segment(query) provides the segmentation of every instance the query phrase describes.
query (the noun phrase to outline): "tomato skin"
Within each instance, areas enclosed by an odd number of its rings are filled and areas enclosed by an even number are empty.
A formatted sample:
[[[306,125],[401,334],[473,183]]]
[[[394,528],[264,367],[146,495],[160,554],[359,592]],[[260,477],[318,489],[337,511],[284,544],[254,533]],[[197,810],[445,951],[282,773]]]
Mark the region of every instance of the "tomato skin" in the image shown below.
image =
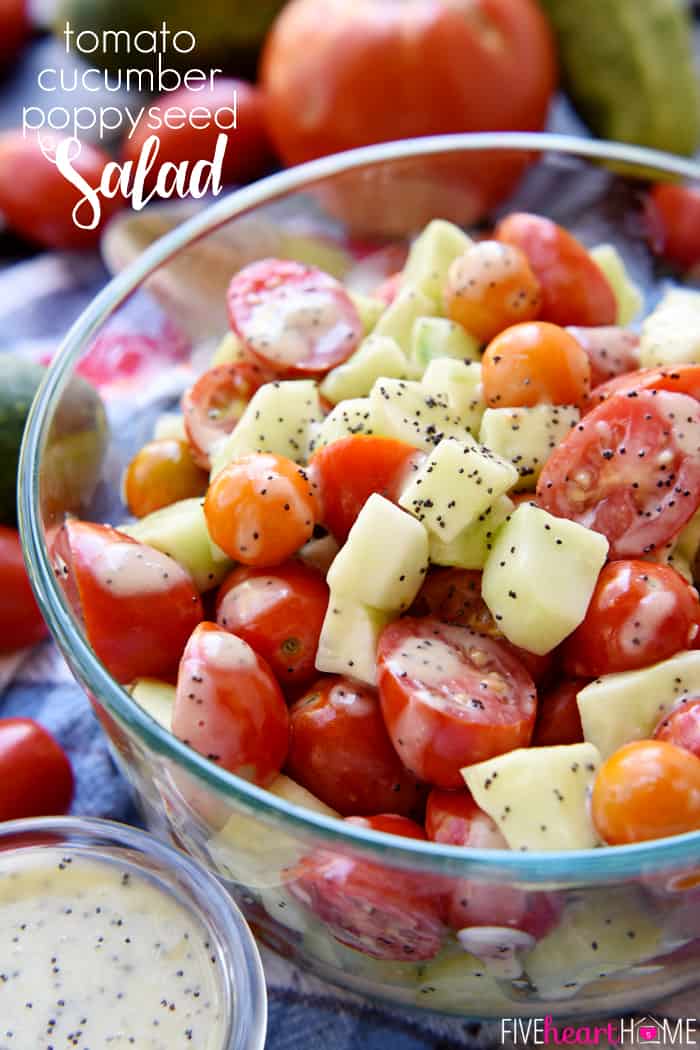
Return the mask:
[[[329,850],[318,850],[303,859],[291,872],[292,880],[287,883],[288,892],[317,915],[337,940],[373,958],[400,961],[427,960],[437,955],[445,931],[441,918],[443,885],[437,878],[388,867]],[[421,827],[402,815],[382,814],[374,816],[345,818],[351,825],[423,841],[426,837]]]
[[[490,342],[482,358],[482,376],[484,397],[489,407],[529,407],[541,403],[565,405],[585,403],[590,390],[590,366],[587,354],[576,339],[559,326],[544,321],[533,321],[508,327]]]
[[[322,507],[322,521],[340,544],[344,543],[358,515],[370,495],[377,493],[394,502],[398,500],[405,477],[419,453],[414,447],[395,439],[371,435],[352,435],[333,442],[315,453],[311,462],[311,472],[318,482]]]
[[[681,700],[672,711],[661,720],[654,733],[654,739],[671,743],[687,750],[700,759],[700,697],[686,697]]]
[[[0,718],[0,822],[23,818],[65,814],[69,810],[73,795],[74,781],[70,761],[58,742],[43,726],[29,718]]]
[[[298,561],[288,561],[271,570],[243,567],[235,568],[220,585],[216,601],[216,619],[219,626],[245,640],[270,666],[281,685],[305,685],[316,677],[315,658],[320,634],[328,603],[329,589],[322,574]]]
[[[187,639],[203,617],[202,603],[189,574],[174,560],[108,526],[68,519],[57,533],[52,546],[52,559],[57,577],[74,611],[83,622],[88,640],[98,657],[115,679],[123,683],[142,677],[171,679],[174,674]]]
[[[617,316],[617,304],[612,288],[601,270],[578,240],[562,227],[544,217],[527,213],[512,213],[499,222],[494,233],[495,238],[520,248],[525,254],[542,287],[541,319],[560,325],[600,326],[614,324]]]
[[[444,297],[448,317],[458,323],[482,342],[487,342],[510,325],[535,319],[539,314],[541,299],[540,285],[531,268],[526,256],[517,247],[493,241],[483,241],[475,244],[450,265]]]
[[[136,164],[147,139],[155,135],[159,143],[158,163],[149,173],[145,182],[146,191],[151,191],[155,186],[160,166],[167,162],[178,165],[182,163],[213,159],[219,134],[224,134],[228,140],[221,174],[223,183],[245,183],[263,174],[271,159],[271,148],[265,127],[263,98],[259,89],[245,81],[218,76],[212,88],[211,82],[201,90],[182,88],[154,99],[152,105],[160,107],[163,112],[177,108],[183,110],[188,118],[194,109],[204,107],[212,114],[224,107],[232,107],[236,96],[237,126],[227,131],[218,127],[213,119],[209,120],[201,114],[195,116],[196,128],[186,119],[181,127],[168,127],[164,122],[156,132],[150,128],[148,118],[140,120],[130,137],[126,138],[123,147],[123,159]],[[230,124],[231,114],[221,114],[221,123]]]
[[[594,677],[599,675],[642,668],[665,659],[680,651],[700,647],[700,602],[696,591],[670,566],[633,560],[618,560],[607,564],[601,571],[584,620],[563,644],[562,665],[567,672],[573,675]]]
[[[379,286],[376,287],[372,293],[373,297],[382,301],[388,306],[393,303],[400,291],[403,274],[402,271],[397,271],[384,279]]]
[[[380,637],[377,656],[379,694],[383,716],[392,742],[403,763],[418,779],[447,790],[463,786],[460,768],[530,744],[536,714],[536,691],[531,677],[512,651],[500,642],[463,627],[444,624],[433,618],[418,619],[407,617],[386,626]]]
[[[613,378],[599,385],[591,392],[589,404],[592,408],[618,394],[629,396],[644,390],[668,391],[688,395],[700,401],[700,364],[679,364],[663,368],[655,368],[639,369]]]
[[[161,439],[152,441],[143,446],[128,465],[124,480],[124,493],[130,512],[140,518],[156,510],[186,498],[205,495],[209,476],[194,462],[188,443],[175,439]]]
[[[294,703],[290,710],[290,746],[287,766],[291,776],[324,802],[345,816],[370,816],[378,812],[393,812],[402,816],[414,815],[425,793],[421,785],[404,767],[393,748],[384,723],[376,690],[350,679],[335,676],[320,679],[305,695]]]
[[[700,189],[669,182],[654,186],[647,201],[648,238],[655,253],[684,269],[689,269],[700,260]]]
[[[190,746],[228,771],[261,786],[268,786],[282,768],[288,750],[289,720],[284,698],[270,667],[244,641],[230,634],[215,624],[206,621],[199,624],[187,642],[179,668],[172,722],[172,732]]]
[[[620,845],[682,834],[700,829],[700,759],[682,748],[660,740],[645,740],[625,745],[608,758],[599,770],[593,789],[591,808],[594,824],[602,840],[609,845]]]
[[[531,746],[559,746],[583,742],[584,736],[577,700],[578,693],[590,681],[589,677],[561,681],[545,693],[540,695],[538,707],[538,714]]]
[[[22,46],[29,38],[31,27],[27,0],[4,0],[0,10],[0,66],[4,66],[17,58]]]
[[[185,430],[195,462],[204,469],[210,469],[210,453],[214,444],[224,436],[232,431],[242,415],[247,404],[260,386],[274,379],[274,374],[251,359],[218,366],[208,370],[183,394],[182,403]]]
[[[614,377],[626,374],[637,369],[639,362],[639,337],[637,333],[616,325],[594,327],[568,326],[566,330],[580,343],[589,358],[591,387],[596,387]]]
[[[33,594],[26,570],[18,531],[12,527],[0,525],[0,653],[10,652],[36,643],[46,637],[48,630]]]

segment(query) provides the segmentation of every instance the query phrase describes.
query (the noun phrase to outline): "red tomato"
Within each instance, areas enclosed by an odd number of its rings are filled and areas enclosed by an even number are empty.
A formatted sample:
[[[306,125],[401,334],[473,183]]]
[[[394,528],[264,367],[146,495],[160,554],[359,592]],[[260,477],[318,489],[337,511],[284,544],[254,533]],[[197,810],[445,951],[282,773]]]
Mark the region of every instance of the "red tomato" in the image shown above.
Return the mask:
[[[373,297],[382,301],[388,306],[395,300],[400,290],[403,274],[401,270],[385,278],[382,282],[373,292]]]
[[[203,622],[195,629],[187,643],[180,663],[172,722],[172,732],[191,747],[228,771],[261,786],[267,786],[279,772],[285,760],[288,746],[289,716],[281,690],[268,665],[246,642],[212,623]]]
[[[700,504],[700,406],[686,395],[643,390],[633,397],[614,397],[589,412],[548,458],[537,485],[537,504],[557,516],[572,519],[606,536],[610,542],[610,558],[634,558],[659,548],[682,528]]]
[[[461,768],[529,744],[536,716],[536,689],[528,672],[508,647],[497,641],[460,626],[446,625],[437,620],[406,617],[385,627],[378,644],[378,684],[383,716],[393,744],[405,766],[420,779],[435,786],[450,789],[462,786]]]
[[[395,869],[328,850],[317,850],[298,864],[291,872],[292,880],[286,884],[291,894],[317,915],[337,940],[373,958],[400,961],[417,961],[430,959],[438,953],[443,936],[441,917],[442,901],[437,882],[424,874]],[[357,817],[345,818],[352,825],[419,840],[426,840],[422,828],[407,818],[392,813],[367,818]]]
[[[46,636],[48,632],[41,613],[36,603],[27,575],[18,531],[8,526],[0,526],[0,653],[8,652],[34,644]]]
[[[220,77],[196,90],[182,88],[153,100],[153,105],[159,107],[163,114],[170,111],[160,128],[154,131],[151,119],[146,113],[123,144],[123,159],[137,164],[143,147],[148,138],[155,135],[159,144],[157,163],[148,175],[145,184],[147,192],[154,188],[161,164],[213,160],[219,135],[226,136],[227,143],[221,175],[223,183],[246,182],[263,174],[271,159],[271,147],[265,128],[262,94],[256,87],[242,80]],[[232,128],[233,116],[234,102],[236,122]]]
[[[628,373],[638,367],[639,335],[625,328],[614,325],[592,327],[570,326],[566,329],[580,344],[588,356],[590,367],[590,378],[591,386],[595,387],[614,377]]]
[[[535,276],[524,253],[516,247],[495,241],[486,240],[474,244],[455,260],[450,267],[444,296],[448,317],[461,325],[482,342],[487,342],[509,326],[532,320],[539,315],[541,295],[539,282]]]
[[[614,324],[617,316],[616,300],[608,280],[580,242],[562,227],[544,217],[527,213],[512,213],[504,218],[497,226],[494,234],[497,239],[519,247],[526,255],[542,289],[542,303],[539,316],[542,320],[561,325],[597,326]]]
[[[584,738],[577,698],[578,693],[591,679],[580,678],[563,680],[539,697],[537,720],[531,746],[553,746],[566,745],[583,742]]]
[[[138,517],[143,517],[154,511],[184,499],[205,495],[208,483],[208,476],[195,462],[188,443],[174,438],[166,438],[149,442],[143,446],[129,464],[124,476],[123,486],[124,498],[131,513]]]
[[[377,693],[370,687],[343,677],[321,678],[304,697],[295,702],[290,711],[291,723],[290,746],[287,767],[291,776],[324,802],[344,815],[368,815],[389,810],[408,817],[415,813],[424,794],[416,779],[404,768],[390,741],[382,716]]]
[[[696,591],[670,566],[632,560],[620,560],[606,564],[600,574],[584,620],[563,644],[563,667],[569,674],[593,677],[614,672],[638,669],[663,660],[682,650],[700,647],[700,602]]]
[[[76,615],[82,620],[88,640],[96,654],[114,678],[124,683],[140,677],[168,678],[173,675],[188,637],[203,617],[202,603],[189,574],[172,558],[107,526],[68,519],[57,533],[52,546],[52,558],[55,572]]]
[[[328,587],[321,573],[297,561],[289,561],[271,570],[239,567],[228,576],[219,589],[216,604],[216,619],[220,626],[243,639],[267,662],[282,685],[304,685],[316,677],[315,660],[319,638],[328,603]]]
[[[306,375],[326,372],[346,360],[358,346],[363,334],[363,327],[357,310],[344,287],[334,278],[317,268],[289,260],[265,259],[244,267],[231,281],[228,291],[228,308],[231,327],[254,357],[266,367],[285,375]]]
[[[650,368],[636,370],[609,380],[595,388],[590,395],[590,404],[594,406],[603,402],[618,394],[630,396],[635,396],[637,392],[644,390],[663,390],[671,392],[686,394],[700,401],[700,364],[679,364],[665,368]]]
[[[23,818],[64,814],[68,811],[73,795],[73,774],[68,757],[53,736],[37,722],[27,718],[0,718],[0,822]]]
[[[0,65],[4,65],[15,60],[18,56],[21,48],[28,38],[30,33],[30,21],[28,5],[28,0],[3,0],[0,10]]]
[[[535,321],[514,325],[505,329],[490,342],[482,358],[482,373],[484,397],[490,407],[532,406],[542,403],[563,405],[580,404],[586,400],[590,391],[590,364],[586,353],[576,339],[563,328],[547,322]]]
[[[700,697],[684,697],[672,711],[663,718],[657,727],[654,734],[655,739],[668,742],[692,752],[696,757],[700,758]]]
[[[249,401],[260,386],[274,378],[273,374],[254,361],[245,360],[229,364],[220,365],[208,370],[183,394],[182,403],[185,430],[196,463],[207,470],[210,466],[210,453],[214,444],[227,434],[233,431]]]
[[[55,164],[44,156],[34,135],[26,137],[19,131],[8,131],[0,134],[0,209],[9,227],[19,235],[46,248],[57,249],[87,248],[96,244],[105,223],[124,202],[121,198],[109,199],[101,197],[101,220],[98,229],[84,231],[73,222],[73,210],[84,195],[61,174]],[[99,186],[104,166],[109,160],[108,155],[97,147],[82,143],[80,155],[72,160],[72,167],[94,188]],[[78,216],[83,223],[91,220],[91,209],[85,205]],[[55,147],[59,140],[42,132],[42,143]]]
[[[311,463],[311,472],[318,482],[322,507],[323,523],[340,543],[344,543],[353,524],[370,495],[377,493],[394,502],[398,500],[405,478],[415,457],[421,455],[414,447],[392,438],[369,435],[354,435],[335,441],[316,452]]]
[[[670,183],[657,184],[652,190],[647,202],[648,236],[652,249],[658,254],[684,269],[689,269],[700,260],[700,192],[697,188]]]

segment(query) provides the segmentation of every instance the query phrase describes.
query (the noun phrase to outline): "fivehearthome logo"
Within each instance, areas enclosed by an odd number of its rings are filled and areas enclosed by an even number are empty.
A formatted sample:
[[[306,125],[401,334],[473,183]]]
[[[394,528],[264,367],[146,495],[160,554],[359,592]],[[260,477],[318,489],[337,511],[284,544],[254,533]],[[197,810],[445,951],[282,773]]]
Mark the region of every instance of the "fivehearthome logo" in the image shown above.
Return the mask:
[[[526,1046],[571,1046],[630,1047],[674,1047],[684,1048],[700,1045],[700,1027],[697,1018],[661,1019],[648,1015],[641,1018],[626,1018],[610,1021],[604,1025],[576,1025],[556,1024],[551,1016],[540,1018],[503,1018],[501,1022],[501,1041],[503,1045]]]

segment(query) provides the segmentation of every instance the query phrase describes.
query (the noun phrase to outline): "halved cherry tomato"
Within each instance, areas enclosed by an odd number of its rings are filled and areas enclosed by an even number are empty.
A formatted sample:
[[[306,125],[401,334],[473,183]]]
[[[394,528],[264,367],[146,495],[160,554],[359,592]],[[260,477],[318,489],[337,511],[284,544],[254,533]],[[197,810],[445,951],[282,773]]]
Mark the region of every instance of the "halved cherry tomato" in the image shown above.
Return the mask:
[[[700,697],[684,697],[674,709],[661,720],[654,733],[654,739],[668,742],[692,752],[696,757],[700,758]]]
[[[615,325],[592,327],[568,326],[566,330],[576,339],[587,353],[591,371],[590,378],[591,386],[596,387],[610,379],[627,373],[638,368],[639,360],[639,335],[631,330]]]
[[[403,766],[392,745],[383,720],[377,694],[370,686],[343,677],[327,677],[319,680],[305,696],[295,702],[290,711],[290,747],[287,766],[291,776],[324,802],[344,815],[369,815],[390,810],[404,816],[414,815],[425,793],[415,778]]]
[[[607,564],[600,574],[584,619],[563,644],[563,667],[569,674],[593,677],[604,674],[641,668],[665,659],[682,650],[700,647],[700,602],[696,591],[670,566],[634,560],[619,560]]]
[[[321,374],[343,362],[357,347],[363,335],[362,325],[358,312],[344,287],[334,278],[317,268],[286,260],[266,259],[246,266],[231,281],[228,292],[228,307],[231,326],[250,352],[265,366],[285,375]]]
[[[73,795],[74,779],[70,761],[61,746],[43,726],[29,718],[0,718],[0,822],[23,818],[64,814],[69,810]]]
[[[317,915],[337,940],[373,958],[400,961],[428,960],[437,954],[443,938],[441,883],[425,874],[396,869],[328,850],[318,850],[302,860],[291,872],[292,880],[287,885],[289,892]],[[419,840],[425,840],[423,829],[412,821],[399,815],[385,814],[367,818],[351,817],[345,820],[355,826]]]
[[[700,504],[700,405],[686,395],[648,390],[629,396],[615,396],[589,412],[552,453],[544,467],[537,486],[538,505],[553,514],[574,520],[608,537],[611,558],[634,558],[659,548],[682,528]]]
[[[56,534],[52,547],[54,571],[76,615],[83,621],[88,641],[109,672],[121,683],[141,677],[168,678],[174,673],[188,637],[203,617],[202,603],[189,574],[172,558],[107,526],[68,519]]]
[[[647,203],[648,238],[653,251],[684,269],[689,269],[700,261],[700,189],[673,183],[657,184],[652,190]]]
[[[49,633],[37,604],[27,575],[18,531],[12,527],[0,525],[0,653],[10,652],[36,643]]]
[[[196,463],[207,470],[210,466],[210,452],[215,443],[234,429],[249,401],[261,385],[274,379],[274,374],[255,361],[245,360],[218,366],[208,370],[183,394],[182,403],[185,430]]]
[[[317,503],[314,488],[305,471],[286,457],[261,452],[235,460],[216,475],[208,490],[204,505],[205,514],[211,538],[233,559],[247,565],[262,567],[278,565],[297,551],[312,535],[317,513]]]
[[[625,745],[608,758],[599,770],[593,789],[591,811],[595,826],[602,840],[609,845],[619,845],[682,834],[700,829],[700,759],[685,749],[660,740],[644,740]]]
[[[194,461],[188,443],[177,439],[166,438],[152,441],[143,446],[129,464],[124,477],[124,496],[130,511],[138,518],[180,500],[205,494],[208,483],[208,475]]]
[[[180,663],[172,722],[172,732],[194,749],[230,772],[261,786],[269,784],[279,772],[285,760],[288,746],[289,720],[286,705],[279,686],[267,663],[244,641],[212,623],[203,622],[195,630],[188,641]]]
[[[641,369],[617,376],[596,387],[591,393],[589,402],[592,407],[605,401],[618,394],[632,396],[643,390],[662,390],[684,394],[700,400],[700,364],[680,364],[663,368],[653,368]]]
[[[525,254],[542,287],[541,319],[560,325],[598,326],[614,324],[617,316],[616,300],[608,280],[580,242],[565,229],[545,217],[527,213],[514,213],[507,216],[497,225],[494,235],[496,239],[519,247]]]
[[[449,270],[445,295],[447,315],[482,342],[486,342],[511,325],[532,320],[538,316],[541,303],[541,287],[525,255],[518,247],[496,241],[486,240],[473,245],[453,262]]]
[[[220,626],[242,638],[267,662],[282,685],[305,685],[316,677],[315,660],[319,638],[328,603],[329,590],[322,574],[298,561],[289,561],[271,570],[243,567],[236,568],[221,584],[216,601],[216,620]]]
[[[352,526],[369,496],[375,492],[395,502],[399,497],[407,473],[420,453],[412,446],[392,438],[369,435],[353,435],[335,441],[316,452],[311,463],[311,474],[318,482],[322,507],[323,523],[340,543],[344,543]]]
[[[568,745],[583,742],[584,738],[577,698],[578,693],[591,679],[580,678],[562,681],[539,697],[537,720],[532,740],[532,747]]]
[[[482,358],[482,377],[484,398],[491,407],[533,406],[540,403],[563,404],[582,404],[590,392],[590,366],[587,354],[577,340],[563,328],[547,322],[533,321],[506,328],[490,342]]]
[[[378,644],[378,685],[383,716],[393,744],[404,764],[420,779],[435,786],[450,789],[463,785],[460,768],[530,744],[537,707],[535,686],[528,672],[507,645],[463,627],[445,624],[435,619],[404,618],[385,627]]]

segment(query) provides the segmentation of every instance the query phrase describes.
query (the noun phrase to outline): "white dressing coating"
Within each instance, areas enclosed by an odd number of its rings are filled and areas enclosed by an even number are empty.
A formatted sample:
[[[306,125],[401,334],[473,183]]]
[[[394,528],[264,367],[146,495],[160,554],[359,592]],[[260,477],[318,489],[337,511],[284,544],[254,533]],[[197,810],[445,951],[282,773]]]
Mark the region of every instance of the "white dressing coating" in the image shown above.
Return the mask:
[[[161,552],[147,546],[130,542],[106,544],[95,557],[92,566],[96,581],[117,598],[126,598],[148,594],[165,593],[184,578],[184,572],[177,562]]]
[[[336,299],[326,290],[304,288],[303,291],[293,289],[287,293],[280,291],[266,299],[262,298],[253,308],[246,322],[245,329],[246,342],[255,349],[272,355],[276,361],[290,365],[306,360],[313,345],[319,354],[330,353],[345,342],[355,342],[357,334],[353,328],[339,311]]]
[[[226,617],[235,615],[235,620],[246,622],[268,612],[276,606],[290,597],[290,587],[282,578],[273,576],[259,576],[242,581],[223,598],[221,605],[219,622],[224,623]]]
[[[246,642],[234,635],[223,631],[204,630],[200,632],[198,638],[202,653],[202,657],[208,666],[227,671],[256,668],[258,662],[254,652]]]

